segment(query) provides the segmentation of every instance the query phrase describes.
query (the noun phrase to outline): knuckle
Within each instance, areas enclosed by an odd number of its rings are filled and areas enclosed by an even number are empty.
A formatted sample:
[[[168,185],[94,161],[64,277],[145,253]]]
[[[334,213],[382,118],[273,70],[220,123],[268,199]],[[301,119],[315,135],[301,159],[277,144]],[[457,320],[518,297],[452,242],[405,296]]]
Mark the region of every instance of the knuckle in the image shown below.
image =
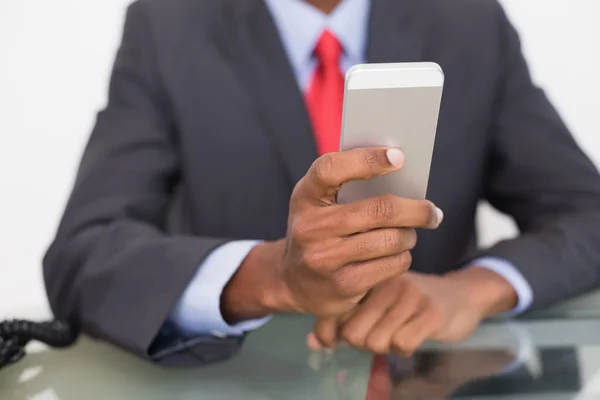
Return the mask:
[[[312,230],[312,225],[305,217],[297,216],[292,220],[290,232],[294,240],[300,242],[305,242],[309,240],[311,236]]]
[[[309,247],[303,251],[302,256],[302,260],[304,265],[310,269],[317,271],[327,269],[328,265],[327,257],[325,253]]]
[[[365,169],[375,172],[382,164],[380,155],[376,152],[371,151],[367,150],[363,150],[358,154],[360,154],[361,162]]]
[[[376,250],[376,246],[377,247],[375,243],[368,240],[361,240],[356,243],[355,253],[356,255],[369,254]]]
[[[378,261],[378,269],[383,275],[385,277],[392,275],[391,270],[394,274],[398,268],[397,268],[396,264],[398,264],[397,260],[395,259],[399,257],[390,257]]]
[[[390,195],[383,195],[370,200],[367,205],[367,213],[369,218],[384,222],[390,221],[394,216],[394,196]]]
[[[324,154],[317,159],[313,164],[310,170],[312,178],[316,181],[321,182],[325,184],[331,184],[333,176],[335,172],[335,158],[333,154]]]
[[[341,332],[341,336],[343,340],[352,346],[356,348],[362,348],[364,343],[363,338],[353,329],[351,325],[346,325]]]
[[[411,257],[410,252],[406,251],[394,256],[388,257],[384,259],[378,260],[378,268],[381,273],[385,276],[389,276],[405,272],[409,269],[412,261]]]
[[[392,249],[400,249],[404,248],[405,244],[405,235],[403,235],[401,231],[397,230],[385,230],[383,236],[385,248]]]
[[[291,199],[293,200],[295,199],[302,198],[302,195],[306,187],[308,178],[308,174],[304,176],[297,182],[292,191]]]
[[[396,351],[405,355],[412,355],[417,349],[420,343],[416,343],[412,338],[410,338],[403,336],[396,335],[393,340],[393,346]]]
[[[435,326],[438,326],[443,323],[445,318],[444,313],[441,308],[437,304],[433,304],[430,300],[429,305],[430,303],[429,312],[429,317]]]
[[[426,296],[419,292],[418,296],[419,298],[418,305],[417,307],[425,313],[426,317],[430,317],[433,308],[435,307],[432,302],[430,298]]]
[[[378,337],[371,335],[367,338],[366,343],[366,347],[371,351],[374,353],[379,354],[384,354],[389,352],[389,344],[379,337]]]
[[[334,284],[336,288],[337,293],[341,296],[347,298],[353,297],[361,292],[352,282],[349,275],[350,275],[348,271],[344,269],[336,272],[333,277]]]
[[[403,287],[403,300],[406,304],[406,308],[418,308],[419,303],[421,299],[421,292],[412,284],[408,284]]]

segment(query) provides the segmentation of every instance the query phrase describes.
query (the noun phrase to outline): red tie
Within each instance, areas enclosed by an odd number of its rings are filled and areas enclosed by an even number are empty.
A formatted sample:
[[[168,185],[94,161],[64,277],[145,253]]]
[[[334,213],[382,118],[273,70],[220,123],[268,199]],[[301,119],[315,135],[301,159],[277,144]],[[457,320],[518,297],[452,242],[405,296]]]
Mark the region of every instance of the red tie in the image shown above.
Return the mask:
[[[392,387],[387,356],[383,355],[374,355],[370,377],[367,389],[366,400],[390,400],[392,395],[391,390]]]
[[[339,151],[339,147],[342,113],[344,86],[344,78],[339,66],[343,50],[339,41],[332,33],[326,30],[321,36],[313,52],[317,60],[317,66],[306,95],[306,103],[314,131],[317,148],[319,154]]]

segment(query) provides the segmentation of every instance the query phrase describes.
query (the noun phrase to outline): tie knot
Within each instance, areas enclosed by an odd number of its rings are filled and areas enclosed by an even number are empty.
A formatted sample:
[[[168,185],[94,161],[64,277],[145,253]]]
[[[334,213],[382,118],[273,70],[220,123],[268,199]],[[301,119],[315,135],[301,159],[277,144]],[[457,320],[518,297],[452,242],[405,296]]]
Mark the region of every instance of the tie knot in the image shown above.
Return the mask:
[[[322,34],[317,43],[315,48],[314,53],[318,60],[323,64],[332,64],[338,66],[342,55],[343,49],[341,44],[335,35],[326,29]]]

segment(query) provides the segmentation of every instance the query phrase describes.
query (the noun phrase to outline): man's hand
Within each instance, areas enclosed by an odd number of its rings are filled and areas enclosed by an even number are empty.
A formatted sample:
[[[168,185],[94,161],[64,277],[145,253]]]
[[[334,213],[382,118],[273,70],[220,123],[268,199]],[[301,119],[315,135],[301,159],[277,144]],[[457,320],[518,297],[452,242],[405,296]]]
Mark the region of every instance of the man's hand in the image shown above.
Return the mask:
[[[465,339],[473,333],[483,319],[508,310],[516,305],[517,296],[512,286],[496,273],[480,268],[471,268],[441,276],[428,275],[409,272],[401,276],[397,276],[379,285],[370,292],[363,302],[347,313],[339,317],[317,320],[314,333],[308,336],[308,344],[312,349],[334,348],[340,340],[356,348],[382,354],[390,352],[405,356],[410,355],[428,339],[444,342],[456,342]]]
[[[407,270],[411,263],[410,250],[416,245],[416,234],[413,228],[437,228],[444,214],[429,201],[408,199],[387,195],[347,204],[336,204],[336,198],[339,188],[348,181],[369,179],[396,171],[402,167],[404,160],[401,150],[381,148],[368,148],[324,155],[316,160],[306,175],[296,186],[291,197],[287,237],[282,240],[257,246],[249,255],[225,289],[222,298],[222,310],[228,320],[236,321],[278,312],[294,312],[309,313],[321,317],[329,317],[346,312],[359,302],[369,290],[378,284]]]

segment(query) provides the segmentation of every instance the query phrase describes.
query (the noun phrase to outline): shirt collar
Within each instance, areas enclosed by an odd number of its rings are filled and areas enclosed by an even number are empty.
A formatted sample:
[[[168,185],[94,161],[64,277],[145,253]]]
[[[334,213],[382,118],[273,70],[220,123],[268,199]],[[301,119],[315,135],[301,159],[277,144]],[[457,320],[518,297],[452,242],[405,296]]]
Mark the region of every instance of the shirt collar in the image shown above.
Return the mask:
[[[337,8],[328,16],[303,0],[265,0],[268,7],[274,19],[285,47],[294,65],[301,65],[312,59],[312,54],[318,40],[325,29],[329,29],[341,42],[346,56],[354,60],[360,60],[364,58],[366,51],[366,45],[368,18],[370,6],[370,0],[343,0]]]

